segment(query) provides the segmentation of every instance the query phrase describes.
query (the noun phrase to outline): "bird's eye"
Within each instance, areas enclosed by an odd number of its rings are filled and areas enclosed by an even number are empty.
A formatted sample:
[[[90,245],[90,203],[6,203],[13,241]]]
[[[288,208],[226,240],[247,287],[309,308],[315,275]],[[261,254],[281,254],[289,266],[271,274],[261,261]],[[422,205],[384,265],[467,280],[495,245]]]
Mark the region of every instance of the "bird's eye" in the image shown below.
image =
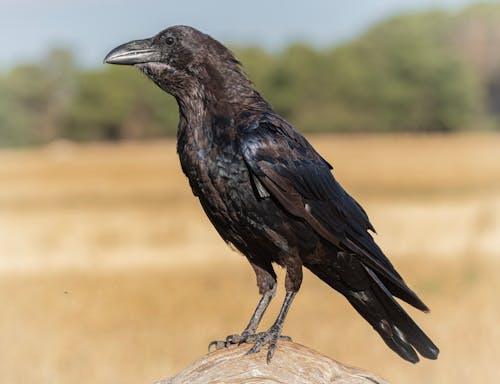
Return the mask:
[[[173,45],[175,41],[173,37],[167,37],[165,41],[166,44],[169,45]]]

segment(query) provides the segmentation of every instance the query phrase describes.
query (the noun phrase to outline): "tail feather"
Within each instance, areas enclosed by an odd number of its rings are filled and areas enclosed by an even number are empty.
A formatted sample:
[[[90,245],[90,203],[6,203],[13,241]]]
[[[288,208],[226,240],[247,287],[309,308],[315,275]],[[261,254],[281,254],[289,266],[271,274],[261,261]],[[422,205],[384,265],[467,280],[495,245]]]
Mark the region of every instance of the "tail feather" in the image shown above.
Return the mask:
[[[379,322],[387,322],[390,327],[390,331],[385,325],[387,324],[377,326],[373,323],[372,325],[381,335],[387,343],[387,338],[396,342],[398,347],[392,349],[397,352],[412,346],[418,351],[420,355],[429,359],[436,359],[439,353],[439,349],[431,340],[420,328],[393,297],[374,272],[365,266],[365,269],[373,281],[372,287],[372,291],[377,302],[377,306],[382,306],[387,315],[387,320],[384,319]],[[408,360],[414,362],[418,362],[418,356],[416,361]]]
[[[380,276],[380,280],[382,281],[382,285],[388,289],[392,295],[397,297],[416,308],[427,313],[431,311],[429,309],[414,292],[408,289],[405,290],[388,279],[383,276]]]
[[[429,359],[436,359],[440,350],[411,318],[394,298],[392,292],[384,284],[379,276],[369,267],[359,262],[356,267],[350,262],[348,271],[341,272],[337,270],[336,279],[332,272],[333,268],[329,265],[306,265],[310,270],[329,285],[343,294],[357,311],[361,315],[365,318],[380,335],[386,344],[402,358],[416,364],[419,360],[417,352],[422,356]],[[428,309],[424,304],[417,307],[423,310]],[[356,275],[356,280],[351,278]]]

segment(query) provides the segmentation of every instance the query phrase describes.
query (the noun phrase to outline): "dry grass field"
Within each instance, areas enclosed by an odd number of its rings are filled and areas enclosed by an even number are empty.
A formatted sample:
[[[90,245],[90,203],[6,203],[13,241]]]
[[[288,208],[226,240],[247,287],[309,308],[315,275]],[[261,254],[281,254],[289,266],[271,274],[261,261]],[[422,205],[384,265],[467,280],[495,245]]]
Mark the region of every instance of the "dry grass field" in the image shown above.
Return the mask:
[[[75,383],[146,383],[171,375],[205,353],[208,342],[242,330],[258,299],[253,273],[242,257],[232,251],[219,239],[193,197],[178,164],[173,141],[77,146],[62,142],[38,149],[0,151],[0,382]],[[365,207],[379,233],[376,238],[409,283],[431,307],[431,315],[409,311],[441,348],[440,358],[413,366],[399,359],[341,297],[308,273],[284,329],[296,341],[345,363],[373,371],[394,383],[500,383],[498,360],[500,353],[500,170],[500,136],[490,135],[456,136],[319,136],[310,139],[334,166],[337,178]],[[265,327],[273,320],[283,296],[283,272],[279,273],[279,295],[265,321]]]

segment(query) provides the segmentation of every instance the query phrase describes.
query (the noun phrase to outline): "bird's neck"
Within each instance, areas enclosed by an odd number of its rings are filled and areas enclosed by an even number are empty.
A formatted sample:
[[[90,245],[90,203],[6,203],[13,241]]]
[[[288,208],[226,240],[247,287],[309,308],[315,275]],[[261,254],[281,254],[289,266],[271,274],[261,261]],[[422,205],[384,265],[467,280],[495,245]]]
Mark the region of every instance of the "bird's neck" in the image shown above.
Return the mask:
[[[179,143],[188,144],[190,143],[198,148],[206,147],[220,136],[225,135],[235,128],[233,123],[236,119],[235,118],[239,113],[236,106],[230,103],[225,103],[221,100],[218,100],[211,95],[207,95],[203,90],[193,90],[187,95],[176,96],[179,107],[179,116],[178,137]]]
[[[183,91],[175,96],[177,100],[181,117],[185,119],[189,126],[193,128],[200,127],[212,119],[232,120],[244,111],[269,111],[271,108],[267,102],[253,88],[249,81],[246,83],[233,84],[229,87],[219,83],[217,86],[210,86],[210,84],[196,83],[184,88]]]
[[[243,111],[271,111],[269,104],[254,90],[253,85],[248,79],[239,66],[234,63],[225,65],[214,65],[209,60],[201,64],[192,67],[185,71],[180,71],[165,64],[151,63],[137,66],[161,88],[175,97],[179,106],[181,118],[185,118],[191,127],[199,127],[205,119],[219,116],[230,120]]]

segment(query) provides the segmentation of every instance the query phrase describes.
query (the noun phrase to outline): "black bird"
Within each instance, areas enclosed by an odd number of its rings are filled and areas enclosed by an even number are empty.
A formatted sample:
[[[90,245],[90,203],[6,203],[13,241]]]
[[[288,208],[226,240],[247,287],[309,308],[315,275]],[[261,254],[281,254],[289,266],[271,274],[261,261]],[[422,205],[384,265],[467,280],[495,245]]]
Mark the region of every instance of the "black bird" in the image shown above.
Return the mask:
[[[264,345],[268,345],[267,362],[271,360],[282,330],[285,317],[302,281],[302,266],[306,267],[327,284],[341,293],[381,336],[387,345],[403,358],[414,363],[419,361],[418,354],[436,360],[439,350],[396,301],[395,296],[425,312],[429,309],[408,286],[375,242],[369,232],[374,230],[363,208],[344,190],[331,173],[332,167],[293,126],[279,116],[255,89],[242,70],[240,63],[230,51],[215,39],[189,26],[173,26],[148,39],[132,41],[114,48],[105,58],[105,63],[135,66],[162,89],[175,97],[179,105],[178,152],[182,168],[208,217],[222,238],[244,254],[254,269],[261,298],[249,323],[241,335],[229,335],[224,342],[213,342],[219,347],[246,342],[254,344],[249,353],[258,352]],[[266,332],[256,333],[257,328],[276,290],[276,275],[273,269],[273,262],[285,268],[286,297],[276,321]]]

